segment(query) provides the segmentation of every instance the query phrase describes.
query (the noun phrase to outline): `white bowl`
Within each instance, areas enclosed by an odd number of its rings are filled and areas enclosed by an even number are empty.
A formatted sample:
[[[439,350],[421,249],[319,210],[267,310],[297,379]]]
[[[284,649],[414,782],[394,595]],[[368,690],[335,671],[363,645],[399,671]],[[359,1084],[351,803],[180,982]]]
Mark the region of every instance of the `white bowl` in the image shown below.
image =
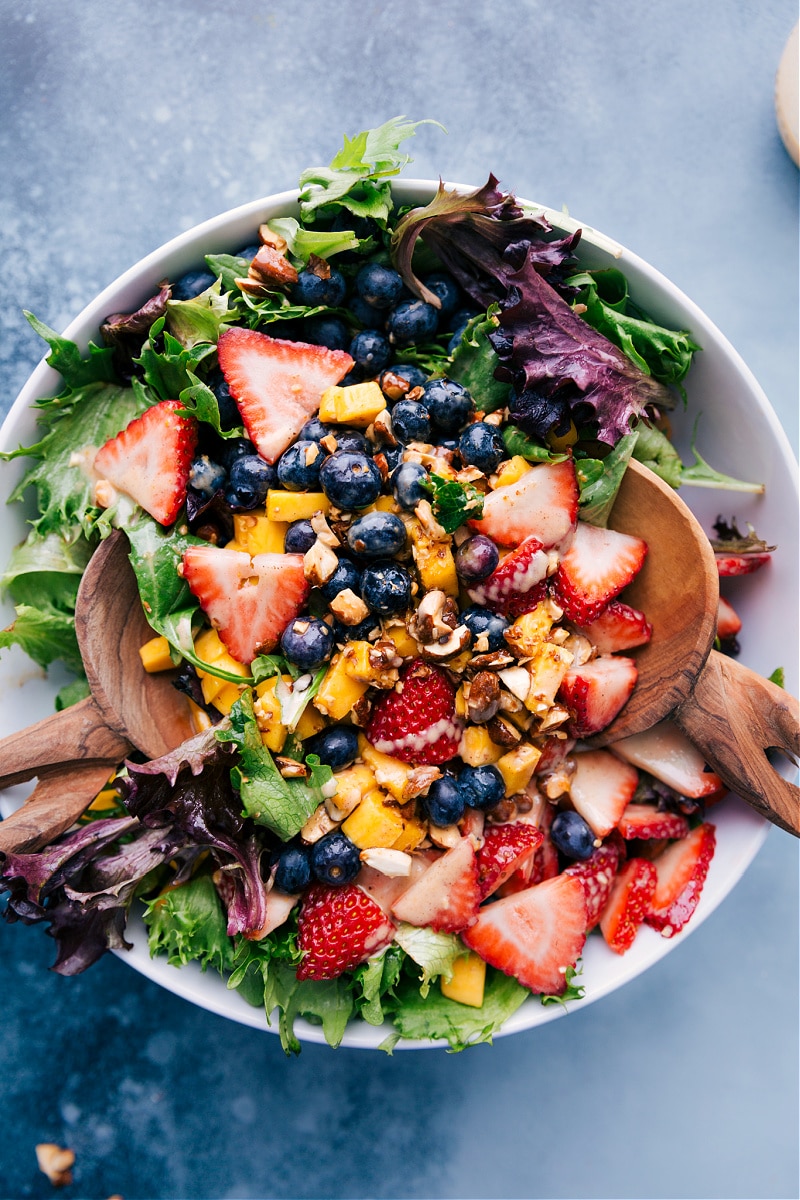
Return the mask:
[[[798,579],[797,470],[787,439],[761,388],[735,351],[704,313],[653,267],[594,230],[543,206],[530,206],[541,210],[556,229],[584,229],[578,256],[586,267],[617,266],[626,274],[634,300],[664,326],[687,329],[702,348],[688,376],[689,410],[674,412],[675,441],[688,462],[692,425],[700,413],[699,448],[717,469],[739,478],[763,481],[768,487],[763,497],[688,488],[681,493],[707,530],[719,513],[752,523],[763,538],[780,546],[772,564],[759,574],[732,581],[727,591],[744,621],[742,662],[764,675],[784,665],[788,690],[797,693],[797,628],[785,619],[787,596],[794,604]],[[620,987],[679,946],[731,891],[760,848],[769,826],[738,798],[728,798],[711,812],[719,840],[700,904],[687,930],[668,940],[646,927],[641,929],[631,950],[623,958],[612,953],[598,937],[588,939],[582,962],[586,998],[569,1006],[574,1011]],[[70,324],[64,333],[84,350],[109,312],[135,311],[165,277],[173,279],[202,262],[204,253],[231,252],[252,242],[259,223],[275,216],[297,214],[297,191],[286,191],[225,212],[174,239],[139,262],[106,289]],[[202,973],[195,964],[175,969],[162,958],[150,959],[143,924],[135,915],[127,928],[135,948],[119,956],[141,974],[197,1005],[257,1029],[267,1029],[263,1011],[251,1007],[212,973]],[[16,649],[0,659],[0,687],[7,700],[0,714],[0,732],[3,736],[49,714],[61,678],[57,667],[47,677]],[[0,450],[36,441],[33,401],[60,389],[60,377],[42,361],[28,380],[0,430]],[[560,1017],[565,1009],[530,998],[504,1026],[502,1035],[514,1033]],[[0,563],[5,564],[13,546],[25,536],[24,507],[13,505],[0,525]],[[435,181],[397,181],[394,194],[400,204],[425,203],[435,191]],[[355,1021],[345,1036],[344,1045],[374,1049],[389,1031]],[[0,495],[7,498],[27,464],[23,458],[2,467]],[[300,1020],[295,1028],[302,1041],[323,1042],[322,1030]],[[20,788],[4,793],[4,806],[24,795]],[[400,1041],[400,1048],[425,1047],[442,1043]],[[13,615],[6,601],[3,624]]]

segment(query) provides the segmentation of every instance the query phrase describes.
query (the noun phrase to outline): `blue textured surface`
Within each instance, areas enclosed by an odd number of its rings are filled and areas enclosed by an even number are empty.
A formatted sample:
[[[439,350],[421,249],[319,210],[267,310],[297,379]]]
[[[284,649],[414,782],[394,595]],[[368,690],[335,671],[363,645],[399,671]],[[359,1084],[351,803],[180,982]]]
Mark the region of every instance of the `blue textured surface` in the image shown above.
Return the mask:
[[[3,412],[42,352],[18,311],[24,306],[58,329],[129,264],[181,230],[236,203],[292,185],[305,165],[327,161],[343,136],[402,112],[440,119],[450,134],[423,127],[412,145],[415,174],[481,183],[489,168],[521,194],[570,211],[652,261],[704,308],[740,350],[797,444],[797,174],[775,131],[771,89],[780,52],[797,14],[793,0],[602,4],[373,2],[342,0],[280,6],[255,0],[223,7],[200,0],[155,4],[0,0],[0,245],[5,303],[0,314]],[[298,1061],[286,1061],[275,1038],[224,1022],[158,989],[110,957],[74,981],[46,972],[54,946],[39,929],[0,927],[1,1079],[0,1195],[49,1196],[51,1187],[35,1167],[34,1143],[53,1140],[76,1150],[75,1183],[64,1196],[185,1197],[796,1197],[798,1193],[798,855],[795,841],[774,831],[739,887],[681,949],[621,991],[569,1018],[458,1056],[433,1053],[377,1055],[307,1046]]]

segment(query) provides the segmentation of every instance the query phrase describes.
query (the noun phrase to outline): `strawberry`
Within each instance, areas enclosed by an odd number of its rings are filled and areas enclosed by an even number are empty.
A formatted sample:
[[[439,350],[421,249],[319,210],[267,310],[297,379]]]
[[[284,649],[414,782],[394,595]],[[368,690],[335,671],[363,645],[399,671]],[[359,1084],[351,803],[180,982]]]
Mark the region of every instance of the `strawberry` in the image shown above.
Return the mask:
[[[596,619],[585,626],[579,627],[578,631],[590,640],[601,655],[630,649],[650,641],[652,634],[652,627],[643,613],[617,600],[612,600],[605,609]]]
[[[686,837],[689,831],[689,821],[681,814],[669,811],[660,811],[650,804],[632,803],[626,807],[618,824],[618,828],[624,840],[645,839],[677,839]]]
[[[683,840],[671,844],[653,863],[657,881],[646,922],[666,937],[671,937],[686,925],[698,904],[714,852],[716,841],[715,826],[705,822],[691,831]]]
[[[582,627],[594,621],[614,598],[633,580],[643,565],[647,550],[647,544],[640,538],[613,530],[590,525],[579,521],[570,545],[560,562],[553,581],[555,598],[564,610],[567,619]]]
[[[176,519],[185,501],[191,463],[197,442],[197,422],[192,418],[179,415],[183,407],[178,400],[167,400],[152,406],[101,447],[94,459],[94,470],[100,477],[131,497],[151,516],[162,525],[171,525]]]
[[[303,608],[311,587],[304,576],[303,555],[264,553],[252,557],[245,552],[205,544],[191,546],[184,552],[181,573],[230,654],[241,663],[249,663],[261,652],[269,652],[277,645],[286,626]]]
[[[382,693],[375,703],[366,732],[367,739],[378,751],[417,765],[435,765],[448,761],[457,755],[464,725],[455,714],[455,689],[442,669],[414,659],[401,673],[400,681],[394,690]]]
[[[732,577],[745,575],[755,572],[771,561],[771,554],[767,552],[732,553],[723,551],[716,551],[715,558],[719,577]]]
[[[533,534],[546,549],[559,545],[573,530],[577,520],[579,495],[574,466],[570,459],[557,463],[546,463],[531,468],[517,482],[496,488],[485,497],[482,519],[470,521],[470,525],[502,545],[515,547]]]
[[[518,822],[490,826],[485,832],[483,845],[478,853],[478,869],[481,900],[494,892],[531,858],[544,839],[544,835],[535,825]]]
[[[569,725],[569,733],[577,738],[587,737],[604,729],[611,723],[625,705],[635,685],[638,675],[638,669],[633,659],[621,656],[602,656],[584,664],[569,668],[563,677],[559,690],[559,698],[572,715]]]
[[[605,838],[618,824],[638,785],[638,773],[635,768],[617,758],[607,750],[593,750],[575,754],[575,771],[570,787],[570,796],[573,806],[599,838]]]
[[[255,331],[234,327],[223,332],[218,343],[219,365],[240,413],[247,432],[262,458],[273,464],[294,440],[307,419],[318,411],[322,394],[328,387],[336,384],[353,367],[353,360],[348,353],[322,346],[277,339]]]
[[[582,885],[586,904],[587,932],[595,927],[611,893],[612,887],[619,868],[621,855],[617,847],[613,844],[605,843],[594,850],[588,859],[574,862],[563,873],[578,878]]]
[[[649,913],[656,886],[656,868],[652,863],[642,858],[631,858],[624,865],[614,880],[609,898],[600,915],[599,924],[605,941],[615,953],[624,954],[632,945],[639,927]]]
[[[718,604],[717,629],[717,636],[722,640],[733,638],[741,631],[742,621],[730,603],[719,595]]]
[[[552,804],[546,803],[537,826],[523,817],[523,822],[528,823],[541,832],[542,841],[531,857],[525,860],[497,890],[497,894],[502,897],[512,895],[529,887],[554,877],[559,874],[559,863],[558,852],[550,837],[549,832],[556,810]]]
[[[439,932],[459,932],[476,919],[481,896],[478,875],[478,862],[471,838],[462,838],[450,849],[444,852],[394,903],[391,910],[396,919],[421,927],[430,927]]]
[[[505,556],[494,571],[483,581],[468,590],[468,594],[474,602],[512,619],[534,608],[545,596],[548,556],[543,549],[542,544],[536,537],[532,536],[525,539],[522,544]]]
[[[682,795],[694,799],[702,799],[707,803],[724,795],[727,790],[718,775],[709,769],[700,753],[673,721],[665,720],[645,731],[614,742],[614,753],[629,763],[647,772]]]
[[[584,946],[586,934],[586,910],[583,887],[578,879],[562,874],[554,878],[493,902],[482,908],[476,922],[461,933],[462,941],[488,963],[537,993],[562,994],[566,984],[566,969],[575,964]]]
[[[352,969],[393,940],[394,925],[375,902],[362,890],[353,884],[332,887],[313,883],[305,894],[298,919],[298,945],[304,956],[296,971],[297,980],[322,980],[333,979]]]

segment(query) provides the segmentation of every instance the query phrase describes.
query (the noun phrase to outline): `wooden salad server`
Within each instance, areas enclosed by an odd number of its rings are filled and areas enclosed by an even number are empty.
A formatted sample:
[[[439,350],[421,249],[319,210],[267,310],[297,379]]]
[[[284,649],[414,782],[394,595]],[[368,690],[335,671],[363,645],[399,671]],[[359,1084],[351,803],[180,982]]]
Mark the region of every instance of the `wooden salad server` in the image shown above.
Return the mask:
[[[654,628],[651,643],[632,652],[639,670],[638,682],[628,702],[616,719],[589,743],[596,747],[606,746],[627,736],[642,732],[668,716],[679,725],[726,785],[769,821],[800,837],[800,789],[779,774],[767,757],[767,750],[776,749],[795,761],[800,755],[800,713],[797,700],[780,687],[712,648],[715,637],[719,590],[719,580],[713,550],[700,524],[677,494],[649,469],[631,460],[608,523],[616,530],[646,538],[649,550],[643,569],[625,592],[625,600],[644,612]]]

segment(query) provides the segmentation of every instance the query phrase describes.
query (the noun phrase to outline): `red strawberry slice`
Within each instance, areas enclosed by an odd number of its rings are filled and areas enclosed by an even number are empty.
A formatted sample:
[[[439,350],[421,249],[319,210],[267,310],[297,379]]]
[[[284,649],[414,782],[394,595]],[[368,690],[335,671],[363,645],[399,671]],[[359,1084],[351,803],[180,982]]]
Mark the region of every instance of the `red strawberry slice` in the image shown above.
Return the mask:
[[[649,642],[652,635],[652,626],[647,620],[644,614],[618,600],[613,600],[596,619],[577,630],[590,640],[600,654],[607,654],[630,649]]]
[[[478,853],[478,869],[481,900],[494,892],[531,858],[544,839],[544,834],[533,824],[509,823],[490,826],[485,832],[483,845]]]
[[[583,888],[578,879],[563,874],[518,893],[495,901],[482,908],[476,922],[461,934],[466,945],[492,966],[513,977],[536,993],[561,994],[566,986],[566,970],[575,964],[584,946],[586,934],[586,910]]]
[[[546,577],[549,559],[537,537],[532,536],[525,539],[519,547],[505,556],[492,574],[479,584],[469,589],[468,594],[474,602],[512,619],[534,608],[546,594]]]
[[[271,651],[278,643],[286,625],[302,611],[311,586],[304,576],[303,555],[265,553],[251,557],[248,553],[206,545],[188,547],[183,557],[181,573],[227,649],[238,662],[251,663],[258,653]]]
[[[394,935],[394,925],[375,902],[361,889],[353,884],[334,887],[314,883],[305,894],[298,919],[298,946],[304,955],[296,973],[298,980],[322,980],[333,979],[354,968],[389,943]]]
[[[703,757],[678,726],[673,721],[665,720],[643,732],[614,742],[614,753],[629,763],[647,772],[682,795],[694,799],[702,799],[706,802],[720,798],[727,792],[720,777],[708,767]]]
[[[740,576],[752,573],[760,569],[771,561],[771,554],[767,552],[730,553],[722,551],[717,551],[715,556],[718,573],[720,577],[731,577]]]
[[[162,525],[172,525],[185,502],[190,468],[197,441],[197,422],[192,418],[178,415],[183,409],[178,400],[167,400],[150,407],[117,435],[103,445],[94,458],[94,469],[100,477],[131,497],[151,516]]]
[[[657,881],[646,922],[666,937],[671,937],[687,924],[698,904],[715,849],[716,841],[715,827],[707,822],[692,830],[686,838],[669,846],[653,863]]]
[[[615,845],[606,843],[594,850],[588,859],[575,862],[565,869],[564,874],[578,878],[583,888],[586,906],[587,932],[595,927],[608,901],[620,864],[620,852]]]
[[[568,730],[575,738],[585,738],[606,728],[614,719],[625,705],[635,685],[638,675],[638,667],[633,659],[621,656],[601,656],[582,665],[571,667],[564,675],[559,690],[559,698],[572,714]]]
[[[517,482],[496,488],[485,497],[482,519],[470,521],[471,526],[489,536],[502,545],[515,547],[533,534],[545,548],[551,548],[562,542],[574,529],[577,518],[579,493],[574,466],[570,459],[557,463],[546,463],[531,468]]]
[[[721,640],[733,638],[741,631],[742,621],[731,604],[720,595],[718,602],[717,635]]]
[[[617,758],[607,750],[594,750],[575,754],[575,772],[570,785],[570,796],[573,806],[599,838],[605,838],[618,824],[638,785],[638,773],[635,768]]]
[[[478,877],[478,861],[470,838],[461,838],[456,845],[442,854],[392,905],[392,914],[396,919],[416,926],[432,928],[440,932],[459,932],[472,923],[477,916],[481,895]]]
[[[455,714],[455,689],[442,669],[414,659],[401,673],[400,681],[394,690],[382,693],[376,701],[366,732],[367,739],[379,751],[410,763],[434,765],[448,761],[457,755],[464,725]]]
[[[689,824],[687,819],[678,813],[666,811],[660,812],[651,804],[632,803],[627,806],[620,819],[618,828],[624,840],[643,839],[678,839],[686,837],[689,832]]]
[[[599,923],[605,941],[614,952],[623,954],[631,947],[640,926],[650,911],[652,900],[656,887],[656,869],[652,863],[642,858],[631,858],[624,865],[614,880],[609,898],[600,916]]]
[[[564,610],[567,619],[583,627],[596,619],[606,607],[635,577],[643,565],[648,545],[640,538],[613,530],[578,522],[572,541],[561,560],[553,581],[555,598]]]
[[[548,803],[544,807],[538,825],[523,817],[522,821],[538,828],[542,835],[542,841],[531,857],[523,862],[497,890],[497,894],[503,897],[514,894],[531,886],[552,878],[559,874],[559,863],[558,852],[550,837],[549,833],[556,811],[553,805]]]
[[[318,411],[322,393],[340,380],[354,365],[349,353],[321,346],[273,338],[255,331],[234,327],[223,332],[218,341],[219,365],[240,413],[248,435],[263,458],[272,464],[294,440],[305,422]]]

